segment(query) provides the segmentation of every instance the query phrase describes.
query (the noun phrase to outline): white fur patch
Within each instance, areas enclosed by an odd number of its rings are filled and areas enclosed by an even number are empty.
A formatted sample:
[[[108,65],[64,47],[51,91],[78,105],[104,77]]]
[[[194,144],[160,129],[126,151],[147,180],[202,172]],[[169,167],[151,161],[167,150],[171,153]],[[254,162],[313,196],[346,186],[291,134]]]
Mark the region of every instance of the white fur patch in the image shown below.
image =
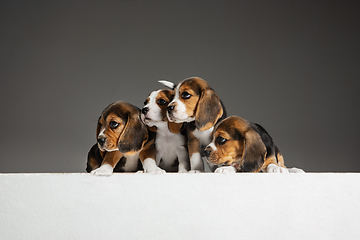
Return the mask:
[[[126,157],[126,162],[123,168],[125,172],[133,172],[137,170],[138,169],[139,153],[139,152],[133,155],[124,155],[125,159]]]
[[[156,141],[155,143],[157,152],[156,157],[156,162],[159,167],[168,171],[174,171],[173,167],[172,167],[175,160],[178,159],[179,162],[178,169],[179,172],[185,172],[189,168],[188,163],[189,161],[188,152],[184,146],[185,144],[185,139],[183,135],[179,133],[180,134],[175,134],[169,131],[166,121],[165,124],[160,126],[157,128]]]
[[[210,147],[213,151],[217,151],[217,147],[216,147],[214,142],[212,142],[206,147]]]
[[[207,146],[212,140],[212,132],[214,128],[215,127],[213,127],[209,129],[204,131],[201,131],[197,129],[193,132],[194,136],[199,140],[202,146]]]
[[[165,171],[158,167],[155,162],[154,159],[148,158],[144,160],[143,163],[144,172],[147,173],[158,174],[165,173]]]
[[[275,164],[269,164],[266,170],[267,173],[289,173],[288,169],[283,167],[281,167]]]
[[[194,153],[190,158],[191,172],[203,172],[204,170],[204,164],[202,159],[200,153]]]
[[[227,174],[232,173],[236,173],[236,169],[232,166],[223,166],[225,167],[220,167],[215,170],[215,173],[222,173]]]
[[[163,80],[159,80],[158,82],[167,87],[171,89],[174,89],[175,85],[175,84],[169,81]]]
[[[113,173],[113,169],[109,164],[105,164],[96,169],[92,171],[91,172],[92,175],[101,176],[109,176]]]
[[[105,128],[103,128],[100,132],[98,136],[98,138],[105,138],[106,137],[104,133],[105,132]]]
[[[106,149],[108,148],[104,149],[108,152],[118,151],[120,149],[116,148],[112,149]]]
[[[289,173],[305,173],[305,171],[301,169],[297,168],[294,167],[294,168],[287,169],[289,170]]]

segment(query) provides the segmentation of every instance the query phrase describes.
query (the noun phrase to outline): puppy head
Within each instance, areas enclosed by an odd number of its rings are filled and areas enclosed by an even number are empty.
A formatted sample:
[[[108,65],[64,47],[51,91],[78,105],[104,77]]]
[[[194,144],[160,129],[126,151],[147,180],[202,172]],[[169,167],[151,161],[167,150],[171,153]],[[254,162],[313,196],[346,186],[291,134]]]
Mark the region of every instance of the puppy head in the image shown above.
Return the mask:
[[[247,172],[254,172],[259,170],[264,162],[264,160],[266,153],[266,148],[259,134],[251,127],[249,122],[239,117],[233,116],[225,119],[216,126],[213,132],[213,141],[205,148],[205,154],[208,162],[220,166],[234,166],[238,171]]]
[[[120,150],[123,154],[131,155],[141,150],[148,138],[148,134],[146,126],[140,121],[140,112],[138,108],[126,102],[119,101],[109,105],[102,113],[98,121],[97,130],[97,138],[99,149],[102,151],[113,151]]]
[[[163,89],[165,90],[161,90],[153,91],[148,97],[143,104],[146,105],[142,108],[141,115],[141,119],[147,126],[151,127],[164,128],[164,127],[169,128],[169,130],[175,133],[179,132],[182,124],[175,123],[171,122],[168,122],[167,113],[167,108],[169,103],[173,100],[174,96],[174,90]]]
[[[223,114],[223,110],[220,99],[215,92],[208,84],[205,80],[197,77],[193,77],[184,80],[176,86],[175,91],[175,96],[173,100],[169,105],[167,114],[170,121],[178,123],[183,122],[190,122],[195,120],[196,127],[200,130],[206,130],[214,126],[217,121]]]

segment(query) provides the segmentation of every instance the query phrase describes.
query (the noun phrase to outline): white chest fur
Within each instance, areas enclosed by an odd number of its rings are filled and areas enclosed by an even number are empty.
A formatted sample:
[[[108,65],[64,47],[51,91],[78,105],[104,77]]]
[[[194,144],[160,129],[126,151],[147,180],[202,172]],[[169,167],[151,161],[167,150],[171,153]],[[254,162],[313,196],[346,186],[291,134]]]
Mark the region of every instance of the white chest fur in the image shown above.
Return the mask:
[[[177,158],[179,162],[179,168],[184,168],[184,166],[180,166],[185,164],[184,163],[188,157],[186,149],[184,146],[185,142],[184,135],[171,133],[168,129],[158,129],[157,132],[155,145],[157,150],[156,160],[156,164],[167,171],[172,171],[177,170],[178,166],[174,166],[174,163]]]
[[[206,146],[210,143],[212,139],[212,135],[213,127],[209,129],[204,131],[200,131],[197,129],[193,132],[194,136],[200,141],[200,145],[202,146]]]
[[[158,131],[156,137],[157,160],[157,164],[160,159],[161,159],[166,162],[172,162],[172,164],[177,157],[177,154],[176,154],[179,148],[183,148],[184,138],[181,134],[174,134],[169,131]]]
[[[133,155],[125,155],[123,156],[127,159],[125,164],[124,167],[123,166],[125,172],[133,172],[138,170],[139,153],[137,153]]]

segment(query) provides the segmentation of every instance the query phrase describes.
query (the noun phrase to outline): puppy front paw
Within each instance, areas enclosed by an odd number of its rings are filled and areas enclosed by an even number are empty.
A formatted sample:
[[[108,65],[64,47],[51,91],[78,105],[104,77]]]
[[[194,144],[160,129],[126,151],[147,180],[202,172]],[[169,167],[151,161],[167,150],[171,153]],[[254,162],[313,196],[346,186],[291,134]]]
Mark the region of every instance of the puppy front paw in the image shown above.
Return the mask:
[[[189,173],[200,173],[204,172],[204,163],[201,157],[200,153],[195,153],[191,156],[190,161],[191,171],[190,169]]]
[[[232,173],[236,173],[236,169],[234,167],[230,166],[223,166],[225,167],[220,167],[215,170],[214,172],[217,173],[222,173],[227,174]]]
[[[179,168],[178,173],[188,173],[188,171],[187,170],[183,168]]]
[[[267,173],[289,173],[289,170],[287,168],[281,167],[275,164],[269,164],[266,170]]]
[[[289,171],[289,173],[305,173],[305,171],[301,169],[293,167],[294,168],[288,169]]]
[[[157,174],[161,174],[166,173],[166,171],[158,167],[154,168],[150,168],[143,171],[146,173]]]
[[[145,159],[143,163],[144,173],[159,174],[166,173],[166,171],[158,167],[153,159],[149,158]]]
[[[113,173],[113,169],[109,164],[105,164],[96,169],[90,172],[92,175],[101,176],[109,176]]]

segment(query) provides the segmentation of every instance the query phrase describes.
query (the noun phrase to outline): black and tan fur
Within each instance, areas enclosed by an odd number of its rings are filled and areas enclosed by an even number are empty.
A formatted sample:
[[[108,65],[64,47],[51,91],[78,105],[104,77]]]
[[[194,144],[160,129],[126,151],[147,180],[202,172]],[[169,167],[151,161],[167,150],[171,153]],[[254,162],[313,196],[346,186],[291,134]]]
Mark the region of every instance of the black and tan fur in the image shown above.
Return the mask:
[[[284,159],[279,149],[273,142],[272,138],[264,128],[258,124],[250,122],[242,118],[235,116],[231,116],[220,122],[215,128],[213,134],[213,141],[205,148],[205,154],[208,162],[209,162],[220,167],[227,166],[231,166],[238,172],[290,172],[300,172],[303,171],[295,168],[288,170],[284,164]]]
[[[174,91],[167,89],[162,89],[151,92],[145,101],[141,116],[142,121],[148,126],[149,130],[156,134],[155,140],[156,154],[156,162],[159,167],[167,172],[179,172],[183,173],[189,171],[189,159],[186,144],[186,130],[183,123],[178,123],[170,122],[167,117],[167,107],[174,97]]]
[[[126,102],[119,101],[109,105],[108,107],[104,109],[97,123],[96,135],[97,143],[89,151],[86,171],[98,175],[108,175],[112,173],[110,167],[116,172],[135,172],[142,169],[141,163],[147,158],[151,158],[155,160],[155,155],[154,140],[149,138],[147,127],[142,122],[140,119],[140,109]],[[106,165],[111,166],[103,171],[101,170],[105,164]]]
[[[226,112],[223,104],[219,97],[206,81],[198,77],[193,77],[184,80],[177,85],[175,89],[175,97],[168,107],[168,116],[169,120],[177,123],[184,122],[188,122],[187,132],[189,156],[190,156],[191,170],[196,171],[204,171],[204,166],[201,157],[205,146],[210,143],[212,129],[215,124],[226,117]]]

